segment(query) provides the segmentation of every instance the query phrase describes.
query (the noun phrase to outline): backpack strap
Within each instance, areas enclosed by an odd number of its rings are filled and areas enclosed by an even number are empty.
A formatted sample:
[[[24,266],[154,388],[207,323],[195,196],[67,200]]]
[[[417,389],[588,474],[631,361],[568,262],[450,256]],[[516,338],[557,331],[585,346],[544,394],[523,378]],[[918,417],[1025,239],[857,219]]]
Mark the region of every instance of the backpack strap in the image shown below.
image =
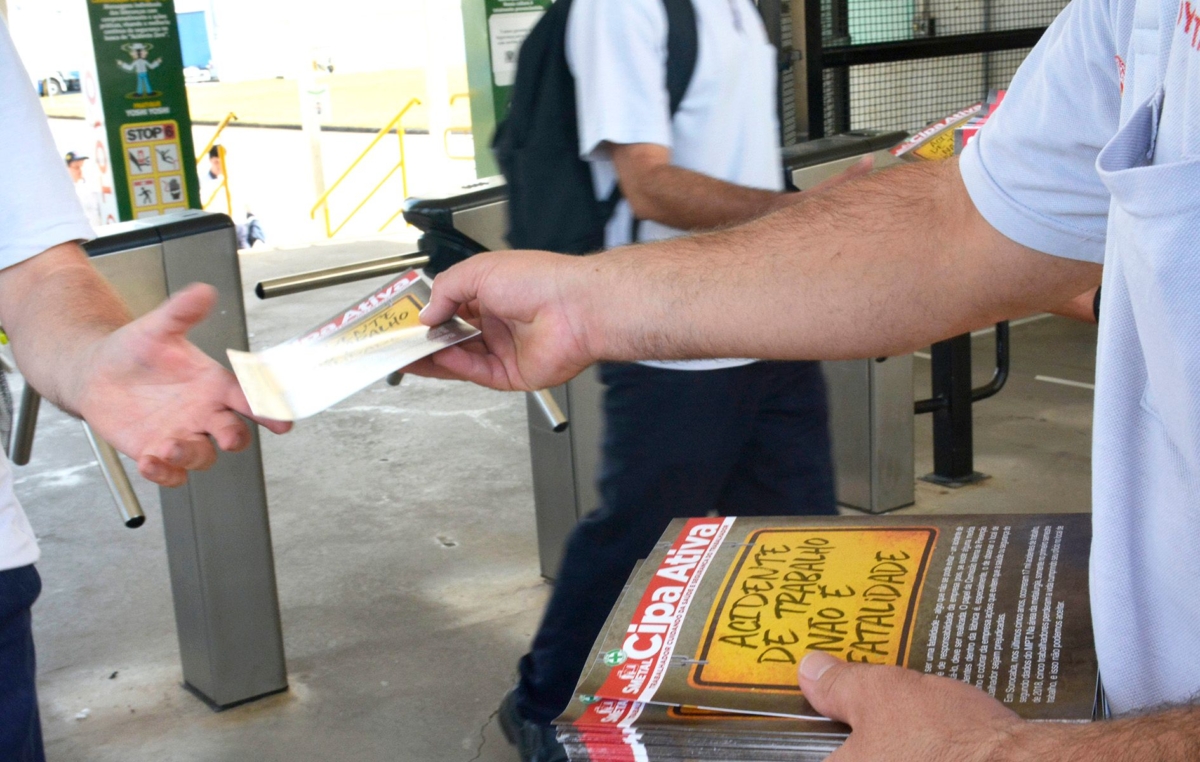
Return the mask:
[[[677,113],[695,70],[698,53],[698,34],[695,10],[691,0],[663,0],[668,20],[666,81],[669,94],[670,112],[672,118]]]
[[[692,0],[663,0],[668,20],[666,82],[669,98],[669,108],[672,119],[678,111],[693,76],[698,56],[698,36],[696,16]],[[638,241],[641,220],[633,217],[631,232],[631,244]],[[619,183],[611,200],[613,211],[620,198]]]

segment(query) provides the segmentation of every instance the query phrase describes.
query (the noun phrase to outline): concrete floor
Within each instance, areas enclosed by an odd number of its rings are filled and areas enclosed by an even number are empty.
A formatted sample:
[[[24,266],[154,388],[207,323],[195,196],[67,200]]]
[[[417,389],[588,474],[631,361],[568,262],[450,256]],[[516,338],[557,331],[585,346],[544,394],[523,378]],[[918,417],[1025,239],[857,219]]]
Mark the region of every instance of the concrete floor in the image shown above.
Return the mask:
[[[548,590],[538,573],[523,398],[464,385],[408,378],[398,390],[378,384],[280,437],[265,436],[263,446],[291,689],[287,693],[216,714],[182,688],[156,489],[143,481],[137,487],[149,520],[138,531],[122,528],[78,424],[54,409],[43,408],[32,464],[17,470],[17,490],[40,536],[45,593],[34,609],[44,727],[51,762],[390,760],[510,762],[515,759],[491,716],[536,625]],[[1034,380],[1035,374],[1088,383],[1092,381],[1095,329],[1049,317],[1013,328],[1013,375],[1004,393],[977,407],[977,468],[993,476],[982,484],[952,491],[919,482],[917,511],[946,512],[1088,510],[1091,391]],[[265,347],[289,337],[362,294],[371,284],[356,284],[265,303],[249,291],[260,278],[395,253],[395,244],[358,244],[250,254],[243,261],[252,347]],[[917,428],[918,475],[932,467],[928,417]],[[917,396],[927,396],[927,361],[917,359]],[[990,362],[990,341],[981,337],[976,353],[979,366]]]

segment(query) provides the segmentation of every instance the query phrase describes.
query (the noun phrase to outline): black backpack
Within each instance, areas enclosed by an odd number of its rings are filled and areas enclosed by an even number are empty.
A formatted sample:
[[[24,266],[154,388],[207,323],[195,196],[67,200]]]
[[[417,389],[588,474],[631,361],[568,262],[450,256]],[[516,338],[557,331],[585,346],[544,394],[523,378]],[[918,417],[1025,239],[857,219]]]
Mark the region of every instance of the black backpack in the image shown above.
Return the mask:
[[[509,245],[518,249],[536,249],[582,255],[603,249],[605,227],[620,199],[619,185],[607,200],[596,200],[590,166],[579,155],[575,86],[565,55],[565,39],[571,0],[556,0],[522,43],[508,116],[498,125],[492,147],[509,189]],[[697,28],[692,0],[663,0],[668,16],[667,79],[671,116],[675,115],[691,79],[697,59]]]

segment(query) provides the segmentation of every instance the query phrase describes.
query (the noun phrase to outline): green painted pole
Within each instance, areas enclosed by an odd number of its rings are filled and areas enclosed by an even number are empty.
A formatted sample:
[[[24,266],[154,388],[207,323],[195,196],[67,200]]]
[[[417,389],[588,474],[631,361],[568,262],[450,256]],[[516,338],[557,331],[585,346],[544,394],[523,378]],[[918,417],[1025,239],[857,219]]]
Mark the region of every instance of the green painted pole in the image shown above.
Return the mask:
[[[102,176],[102,216],[107,223],[149,217],[201,206],[199,186],[176,15],[173,0],[87,0],[92,55],[82,79],[88,122],[93,128],[93,158]]]
[[[496,124],[506,116],[516,70],[517,56],[521,44],[553,0],[462,0],[468,80],[477,177],[493,176],[500,173],[490,147]]]

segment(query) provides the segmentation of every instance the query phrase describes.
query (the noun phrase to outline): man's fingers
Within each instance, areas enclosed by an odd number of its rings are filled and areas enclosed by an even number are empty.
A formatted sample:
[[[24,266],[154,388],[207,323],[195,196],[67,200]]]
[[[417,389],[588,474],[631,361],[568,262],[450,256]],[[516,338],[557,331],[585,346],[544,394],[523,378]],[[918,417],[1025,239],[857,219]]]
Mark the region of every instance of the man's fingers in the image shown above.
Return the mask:
[[[159,458],[152,456],[145,456],[138,461],[138,472],[147,480],[166,487],[178,487],[185,483],[187,476],[186,470],[168,465]]]
[[[434,360],[432,356],[421,359],[405,367],[403,371],[406,375],[410,374],[430,378],[446,380],[462,380],[459,376],[439,366]]]
[[[424,324],[432,326],[441,324],[455,316],[461,307],[475,300],[485,268],[481,265],[486,255],[478,255],[473,258],[452,267],[435,278],[429,303],[420,311],[420,319]]]
[[[872,698],[863,688],[865,684],[859,671],[872,669],[868,666],[849,664],[821,651],[811,651],[801,662],[799,669],[800,686],[803,694],[818,712],[831,719],[853,725],[853,714]]]
[[[207,317],[217,301],[217,290],[209,284],[194,283],[171,296],[169,300],[135,322],[140,322],[153,333],[164,335],[174,335],[183,336]]]
[[[254,416],[250,416],[252,420],[276,434],[283,434],[288,432],[292,429],[294,424],[292,422],[282,421]]]
[[[165,440],[145,456],[160,459],[167,467],[187,470],[206,470],[216,461],[217,452],[208,436],[195,435]]]
[[[429,357],[433,364],[451,377],[490,386],[491,372],[487,362],[486,356],[471,352],[460,346],[452,346]]]
[[[219,448],[224,451],[231,452],[237,452],[246,448],[251,440],[249,428],[242,419],[232,412],[223,412],[214,416],[208,425],[209,432]]]
[[[293,426],[292,422],[280,421],[261,417],[253,414],[242,390],[234,377],[223,371],[228,376],[226,389],[222,402],[228,408],[252,420],[276,434],[283,434],[291,430]],[[218,442],[223,450],[230,450],[225,446],[218,437]],[[248,436],[245,444],[249,443]]]

